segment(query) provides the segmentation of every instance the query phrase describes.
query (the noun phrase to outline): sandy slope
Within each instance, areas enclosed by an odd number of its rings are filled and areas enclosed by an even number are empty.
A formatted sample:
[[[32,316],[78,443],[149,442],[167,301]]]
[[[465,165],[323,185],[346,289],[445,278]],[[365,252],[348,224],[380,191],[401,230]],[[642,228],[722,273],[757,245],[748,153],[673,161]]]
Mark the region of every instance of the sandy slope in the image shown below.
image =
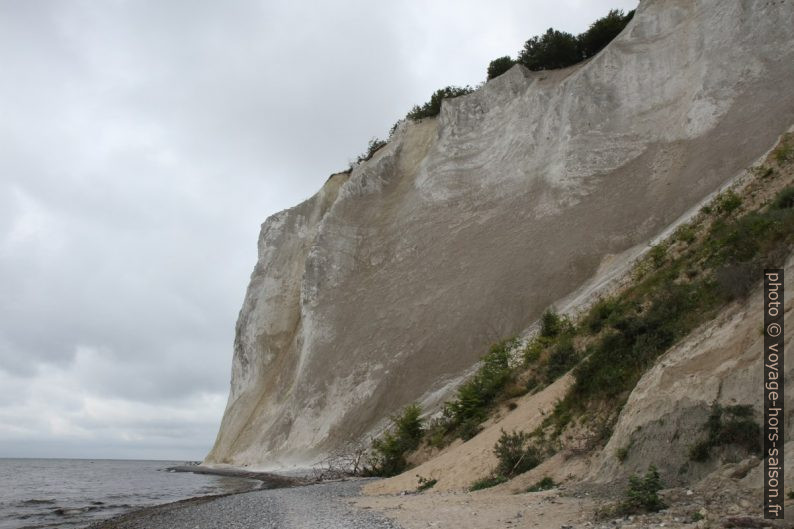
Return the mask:
[[[404,474],[367,485],[364,490],[368,494],[396,493],[415,490],[418,484],[417,475],[427,479],[437,479],[438,483],[433,487],[436,491],[459,490],[467,490],[476,479],[489,475],[497,462],[492,450],[503,430],[508,432],[519,431],[531,432],[542,422],[544,415],[552,411],[554,405],[564,394],[572,380],[570,376],[565,376],[536,394],[522,397],[516,400],[517,408],[509,412],[503,411],[502,415],[484,424],[484,430],[472,439],[464,443],[457,442],[435,457]]]

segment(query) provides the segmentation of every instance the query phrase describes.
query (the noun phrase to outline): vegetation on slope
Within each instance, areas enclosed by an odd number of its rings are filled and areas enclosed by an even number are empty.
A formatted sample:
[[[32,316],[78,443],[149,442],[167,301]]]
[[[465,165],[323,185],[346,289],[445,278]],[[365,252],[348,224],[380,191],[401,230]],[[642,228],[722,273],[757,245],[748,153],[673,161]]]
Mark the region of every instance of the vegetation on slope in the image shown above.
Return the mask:
[[[761,279],[763,268],[778,267],[794,248],[794,190],[789,179],[779,180],[780,173],[790,174],[794,155],[794,135],[786,134],[770,158],[769,163],[756,169],[756,179],[739,192],[729,190],[719,195],[690,222],[679,227],[671,237],[655,246],[636,264],[630,285],[614,295],[601,299],[575,322],[550,310],[541,316],[539,333],[522,347],[515,338],[493,345],[475,375],[458,389],[455,399],[445,404],[443,415],[429,425],[421,439],[413,438],[411,446],[417,447],[421,442],[440,448],[458,436],[466,440],[476,434],[497,405],[529,391],[537,391],[573,368],[573,384],[554,410],[534,433],[504,432],[493,450],[499,462],[492,475],[472,485],[473,490],[497,484],[533,467],[558,449],[560,434],[567,428],[576,427],[590,432],[590,449],[606,443],[620,411],[642,374],[655,363],[659,356],[730,302],[745,297]],[[747,406],[714,407],[706,428],[706,437],[692,448],[691,457],[697,461],[709,458],[714,447],[730,445],[755,453],[758,447],[758,428]],[[386,442],[376,441],[376,447],[390,446],[397,441]],[[768,188],[781,190],[770,196]]]
[[[421,408],[415,404],[411,404],[404,409],[401,414],[391,418],[391,424],[389,428],[383,435],[372,442],[372,448],[368,465],[364,473],[373,476],[392,476],[403,472],[408,466],[405,455],[418,448],[424,432],[421,417]]]
[[[702,462],[711,459],[713,449],[721,446],[730,445],[739,446],[749,453],[761,454],[762,450],[761,433],[760,425],[753,418],[754,412],[751,406],[743,405],[735,405],[723,407],[715,403],[712,407],[711,413],[705,425],[707,436],[694,444],[690,449],[690,457],[693,461]]]
[[[648,469],[644,477],[632,476],[629,479],[629,485],[626,491],[625,500],[618,506],[616,514],[621,514],[625,515],[659,511],[667,507],[658,495],[658,492],[664,488],[658,471],[656,467],[652,465]]]
[[[641,376],[661,354],[731,301],[745,296],[761,280],[763,268],[778,266],[788,254],[794,242],[794,210],[788,197],[794,196],[788,186],[764,207],[742,211],[742,198],[730,191],[721,195],[694,220],[678,230],[672,239],[659,244],[635,268],[635,283],[619,295],[602,300],[592,308],[577,327],[576,335],[588,344],[583,353],[584,359],[574,370],[575,383],[547,422],[559,430],[574,418],[599,409],[612,409],[612,413],[602,419],[607,434],[629,394]]]
[[[435,424],[435,432],[437,436],[440,429],[445,436],[451,434],[468,440],[480,431],[480,424],[487,418],[488,414],[502,390],[511,379],[513,372],[510,366],[510,350],[518,343],[514,340],[507,340],[493,345],[488,353],[482,360],[482,365],[472,378],[460,386],[455,400],[446,403],[444,407],[443,420]]]
[[[493,450],[498,462],[491,475],[474,482],[469,489],[473,491],[491,487],[507,481],[513,477],[534,468],[541,462],[543,453],[536,445],[530,442],[530,435],[524,432],[516,432],[508,433],[502,430],[501,435]]]
[[[551,477],[545,476],[540,480],[533,485],[527,488],[525,492],[539,492],[552,489],[556,487],[557,485]]]

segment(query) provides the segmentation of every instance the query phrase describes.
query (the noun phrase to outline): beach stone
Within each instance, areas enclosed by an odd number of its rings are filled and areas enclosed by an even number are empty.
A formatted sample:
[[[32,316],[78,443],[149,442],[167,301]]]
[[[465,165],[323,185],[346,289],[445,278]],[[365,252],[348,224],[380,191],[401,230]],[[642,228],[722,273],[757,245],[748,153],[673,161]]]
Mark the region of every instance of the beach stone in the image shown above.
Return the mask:
[[[89,529],[316,529],[401,529],[397,523],[370,510],[352,510],[346,499],[359,494],[361,485],[369,480],[352,480],[345,482],[337,482],[290,488],[263,490],[212,498],[173,503],[137,511],[109,520],[91,525]]]

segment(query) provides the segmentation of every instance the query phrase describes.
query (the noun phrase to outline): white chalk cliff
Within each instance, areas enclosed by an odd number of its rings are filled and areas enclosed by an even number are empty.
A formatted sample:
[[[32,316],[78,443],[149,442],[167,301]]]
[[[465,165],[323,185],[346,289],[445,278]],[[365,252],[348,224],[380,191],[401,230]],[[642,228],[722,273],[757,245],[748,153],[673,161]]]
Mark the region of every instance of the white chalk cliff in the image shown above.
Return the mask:
[[[259,255],[237,324],[230,396],[218,437],[205,463],[269,467],[310,464],[333,447],[366,434],[385,417],[414,400],[434,401],[481,357],[493,341],[520,333],[548,306],[570,295],[633,250],[641,247],[759,157],[794,120],[794,2],[787,0],[644,0],[626,30],[591,61],[564,70],[532,72],[518,66],[469,95],[445,101],[439,117],[401,124],[386,146],[351,172],[332,175],[315,197],[266,219],[258,242]]]

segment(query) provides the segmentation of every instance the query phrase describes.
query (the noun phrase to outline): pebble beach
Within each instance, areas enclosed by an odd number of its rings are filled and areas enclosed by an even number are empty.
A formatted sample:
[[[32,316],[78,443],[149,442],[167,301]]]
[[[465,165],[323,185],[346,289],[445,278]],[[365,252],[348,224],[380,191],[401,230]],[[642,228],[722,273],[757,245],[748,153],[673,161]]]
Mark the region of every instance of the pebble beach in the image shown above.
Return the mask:
[[[396,523],[370,510],[355,508],[349,504],[348,499],[359,494],[361,486],[371,480],[352,480],[325,483],[298,487],[263,490],[205,498],[197,498],[134,511],[118,517],[91,525],[89,529],[347,529],[400,529]]]

